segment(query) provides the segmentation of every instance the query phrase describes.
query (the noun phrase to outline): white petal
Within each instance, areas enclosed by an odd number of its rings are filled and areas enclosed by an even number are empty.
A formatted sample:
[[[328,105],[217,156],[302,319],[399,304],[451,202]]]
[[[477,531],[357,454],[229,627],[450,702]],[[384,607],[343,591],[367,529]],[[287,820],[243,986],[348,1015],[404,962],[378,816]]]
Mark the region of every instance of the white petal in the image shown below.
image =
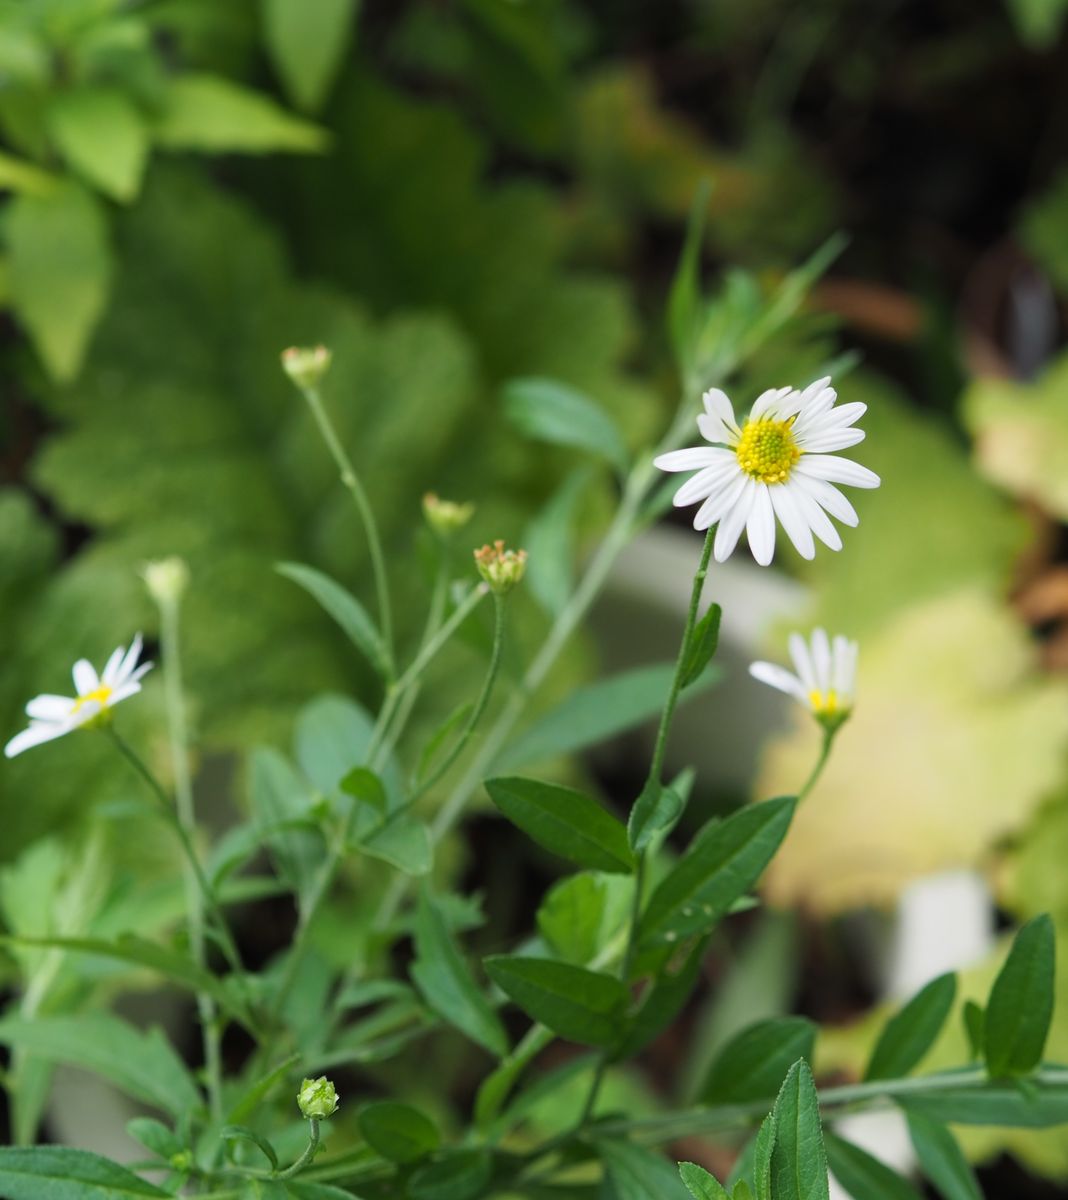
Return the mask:
[[[736,444],[740,436],[740,432],[733,427],[728,427],[716,416],[702,413],[698,415],[697,420],[698,429],[701,434],[708,442],[729,445]]]
[[[854,681],[852,668],[854,661],[854,649],[857,643],[852,643],[842,635],[838,635],[833,639],[832,650],[834,664],[832,685],[838,696],[844,699],[850,698],[852,694]]]
[[[756,482],[745,476],[741,491],[736,502],[720,519],[715,538],[713,553],[717,562],[725,562],[736,546],[741,533],[747,522],[756,494]]]
[[[717,420],[730,431],[737,434],[739,431],[732,404],[726,394],[721,389],[713,388],[707,390],[703,395],[702,399],[705,410],[708,415]]]
[[[733,508],[745,487],[748,477],[739,469],[736,475],[727,478],[708,498],[696,513],[694,520],[694,528],[698,530],[706,530],[718,521]]]
[[[802,683],[796,676],[779,665],[766,662],[760,661],[751,664],[748,671],[752,677],[778,690],[807,703],[808,698]]]
[[[809,496],[838,520],[851,527],[857,527],[859,518],[852,504],[837,488],[821,479],[812,478],[795,471],[790,480],[790,486],[795,487]]]
[[[810,428],[812,424],[821,422],[832,409],[837,398],[836,389],[811,384],[792,406],[796,412],[795,430],[805,430]]]
[[[671,451],[657,456],[654,460],[654,466],[662,470],[670,472],[688,471],[702,468],[711,465],[716,461],[716,456],[724,452],[719,448],[706,446],[701,446]]]
[[[697,473],[677,490],[673,498],[674,507],[683,507],[704,499],[717,489],[720,483],[731,474],[736,467],[734,456],[728,453],[728,461],[705,468]]]
[[[795,477],[782,487],[789,490],[791,496],[812,533],[831,549],[837,551],[842,548],[842,541],[838,532],[824,511],[806,490],[798,485],[798,481]],[[831,484],[825,486],[831,489]]]
[[[805,454],[798,462],[794,470],[804,475],[833,483],[843,483],[854,487],[873,488],[880,486],[881,481],[879,476],[857,463],[828,454]]]
[[[790,484],[786,483],[777,485],[770,489],[772,502],[777,516],[785,531],[798,552],[804,559],[813,559],[815,551],[810,525],[803,507],[798,504]]]
[[[806,424],[806,428],[825,428],[832,427],[839,428],[851,426],[867,411],[867,405],[862,402],[853,402],[833,408],[821,418],[816,419]]]
[[[68,697],[49,694],[42,694],[29,701],[25,707],[26,714],[33,719],[40,721],[61,721],[69,716],[75,705],[75,701]]]
[[[814,669],[819,691],[826,692],[830,690],[832,679],[832,661],[830,644],[826,632],[821,628],[816,628],[811,635],[811,648]]]
[[[781,402],[787,397],[794,393],[794,389],[787,387],[776,389],[770,389],[760,394],[754,402],[750,411],[749,420],[754,422],[762,417],[776,415]]]
[[[764,483],[757,483],[754,500],[747,522],[747,535],[750,549],[757,563],[763,566],[769,565],[774,555],[776,533],[775,516],[768,485]]]
[[[99,701],[94,699],[84,702],[70,717],[67,724],[70,729],[76,728],[88,722],[98,715],[105,706]]]
[[[136,665],[142,649],[143,643],[142,635],[140,631],[135,637],[123,659],[118,671],[116,682],[121,683],[131,675]]]
[[[74,665],[72,672],[73,679],[78,695],[84,695],[92,692],[98,688],[100,682],[96,671],[86,659],[80,659]]]
[[[114,686],[118,677],[120,668],[124,655],[124,647],[120,646],[113,651],[108,660],[101,674],[101,682],[109,686]]]
[[[139,680],[154,667],[153,661],[146,661],[139,666],[129,677],[128,682],[134,682]]]
[[[865,431],[855,428],[820,430],[796,435],[795,441],[800,449],[807,454],[838,451],[860,443],[866,436]]]
[[[114,691],[108,698],[107,703],[107,707],[111,707],[125,699],[141,691],[142,687],[140,683],[132,680],[123,684]]]
[[[35,723],[9,740],[5,746],[4,753],[7,758],[13,758],[27,749],[62,736],[69,730],[65,724]]]
[[[802,683],[807,697],[808,693],[819,690],[817,678],[813,665],[808,644],[800,633],[792,633],[788,639],[789,650],[799,677]]]

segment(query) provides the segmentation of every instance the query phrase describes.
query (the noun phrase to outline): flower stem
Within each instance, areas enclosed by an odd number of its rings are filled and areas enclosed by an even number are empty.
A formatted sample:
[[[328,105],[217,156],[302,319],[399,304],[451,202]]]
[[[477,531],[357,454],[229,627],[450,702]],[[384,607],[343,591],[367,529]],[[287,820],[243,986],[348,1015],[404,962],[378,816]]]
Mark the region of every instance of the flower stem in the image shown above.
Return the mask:
[[[303,1153],[291,1166],[275,1175],[275,1179],[287,1179],[296,1176],[311,1162],[318,1148],[320,1136],[319,1129],[319,1121],[314,1118],[309,1118],[309,1142]]]
[[[188,756],[188,733],[183,695],[180,653],[179,599],[177,595],[159,599],[162,666],[168,731],[175,786],[175,814],[189,847],[195,847],[196,823]],[[207,993],[197,992],[197,1003],[202,1033],[206,1077],[210,1109],[214,1120],[221,1122],[223,1117],[220,1030],[215,1002]],[[201,966],[205,965],[204,901],[196,869],[187,860],[184,871],[190,945],[194,959]]]
[[[817,783],[827,762],[838,730],[841,726],[837,725],[832,727],[824,727],[821,748],[816,761],[808,777],[798,793],[798,806],[804,801]]]
[[[391,604],[384,556],[376,521],[368,497],[325,409],[318,387],[302,387],[301,391],[312,412],[324,441],[338,468],[341,483],[350,493],[365,531],[375,583],[378,610],[388,669],[392,675],[394,668],[394,657]]]

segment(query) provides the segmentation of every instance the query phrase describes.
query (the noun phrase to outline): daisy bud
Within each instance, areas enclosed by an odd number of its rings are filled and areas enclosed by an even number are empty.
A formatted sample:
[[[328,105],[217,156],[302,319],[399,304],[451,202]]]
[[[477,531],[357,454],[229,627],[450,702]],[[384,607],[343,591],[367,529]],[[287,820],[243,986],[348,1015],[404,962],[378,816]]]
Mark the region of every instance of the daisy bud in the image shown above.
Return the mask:
[[[461,503],[440,499],[435,493],[429,492],[424,495],[422,503],[425,518],[432,529],[442,537],[447,537],[467,524],[474,514],[475,506],[471,503]]]
[[[180,557],[172,556],[167,558],[146,563],[140,573],[151,596],[160,606],[176,603],[184,593],[189,583],[189,570],[187,564]]]
[[[527,553],[521,549],[517,551],[506,549],[503,540],[497,540],[492,546],[486,545],[474,551],[474,556],[478,572],[495,593],[504,595],[521,581],[525,572]]]
[[[339,1098],[334,1085],[326,1076],[320,1076],[317,1080],[304,1079],[297,1097],[297,1103],[304,1118],[318,1120],[328,1118],[336,1112]]]
[[[283,369],[295,385],[302,390],[313,389],[317,387],[330,367],[332,356],[331,351],[323,345],[313,347],[291,347],[282,352],[281,359]]]

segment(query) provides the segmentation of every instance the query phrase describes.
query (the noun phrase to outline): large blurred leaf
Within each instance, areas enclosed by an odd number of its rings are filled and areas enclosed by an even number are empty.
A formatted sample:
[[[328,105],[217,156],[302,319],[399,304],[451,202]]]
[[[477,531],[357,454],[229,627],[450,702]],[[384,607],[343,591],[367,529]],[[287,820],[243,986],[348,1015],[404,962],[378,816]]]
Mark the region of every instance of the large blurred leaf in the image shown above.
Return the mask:
[[[344,58],[352,28],[360,6],[360,0],[261,0],[262,16],[267,47],[289,94],[298,106],[315,112],[322,104]]]
[[[125,1168],[97,1155],[81,1150],[55,1146],[36,1147],[0,1147],[0,1186],[9,1200],[134,1200],[139,1197],[149,1198],[166,1197],[170,1194],[140,1179]]]
[[[61,93],[54,100],[48,110],[49,129],[62,154],[81,176],[116,200],[127,202],[136,197],[149,150],[149,133],[143,116],[118,88],[84,87]]]

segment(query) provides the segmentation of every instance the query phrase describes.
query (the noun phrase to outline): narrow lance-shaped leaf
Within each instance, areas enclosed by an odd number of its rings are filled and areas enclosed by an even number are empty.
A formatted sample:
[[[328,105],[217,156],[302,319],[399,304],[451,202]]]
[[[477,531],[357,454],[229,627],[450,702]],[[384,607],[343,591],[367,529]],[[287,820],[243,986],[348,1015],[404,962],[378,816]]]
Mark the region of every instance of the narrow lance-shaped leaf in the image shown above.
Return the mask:
[[[777,1130],[775,1111],[768,1113],[761,1125],[754,1143],[753,1162],[753,1177],[755,1200],[772,1200],[771,1183],[771,1170]]]
[[[714,656],[718,647],[719,632],[722,613],[721,605],[713,604],[694,628],[687,644],[680,680],[680,687],[686,689],[699,678]]]
[[[620,433],[611,417],[595,402],[575,389],[557,380],[541,378],[517,378],[506,384],[503,393],[505,411],[509,419],[527,436],[550,443],[582,449],[607,460],[623,472],[627,469],[628,453]]]
[[[1045,914],[1031,920],[1018,931],[1006,961],[993,984],[986,1009],[984,1025],[984,1052],[989,1073],[995,1078],[1028,1073],[1040,1062],[1052,1015],[1054,979],[1054,932],[1051,918]]]
[[[707,930],[755,883],[785,836],[796,805],[796,798],[784,797],[744,807],[721,822],[713,820],[701,830],[683,857],[661,882],[651,898],[641,923],[641,941],[645,945],[669,943],[679,938]]]
[[[909,1112],[918,1112],[937,1120],[954,1124],[1008,1126],[1040,1129],[1068,1123],[1068,1086],[1029,1080],[1023,1088],[1017,1080],[940,1089],[929,1093],[917,1092],[909,1097]]]
[[[649,780],[632,807],[627,827],[628,840],[635,854],[643,853],[655,838],[670,831],[678,821],[685,807],[683,800],[673,789],[655,780]]]
[[[570,964],[541,958],[502,955],[484,959],[485,969],[495,983],[530,1016],[566,1039],[583,1044],[608,1047],[618,1040],[623,1026],[623,1012],[630,995],[617,978]]]
[[[376,626],[360,602],[340,584],[320,571],[302,564],[285,562],[276,564],[276,571],[297,584],[310,594],[337,624],[380,675],[388,674],[388,659],[382,639]]]
[[[700,1099],[707,1104],[726,1104],[756,1101],[775,1096],[791,1066],[800,1058],[811,1059],[817,1030],[814,1023],[802,1017],[784,1017],[764,1020],[744,1028],[726,1043],[713,1063],[700,1093]]]
[[[936,1040],[952,1007],[956,993],[956,976],[951,972],[931,981],[894,1015],[885,1026],[874,1049],[865,1074],[867,1080],[899,1078],[908,1074],[920,1062]]]
[[[983,1200],[983,1196],[972,1168],[950,1130],[941,1122],[905,1106],[910,1137],[924,1174],[945,1200]]]
[[[775,1200],[829,1200],[828,1168],[824,1146],[817,1093],[809,1065],[801,1059],[790,1070],[781,1089],[774,1108],[776,1135],[771,1160],[771,1193]]]
[[[134,1175],[123,1167],[93,1153],[59,1146],[37,1146],[33,1147],[0,1147],[0,1193],[8,1200],[138,1200],[142,1198],[166,1199],[170,1194]]]
[[[411,976],[429,1007],[450,1023],[498,1057],[508,1053],[508,1039],[500,1020],[475,982],[451,935],[440,912],[425,888],[421,892],[416,915],[415,938],[417,957],[411,968]]]
[[[592,799],[572,789],[531,779],[513,777],[488,780],[484,785],[497,808],[526,834],[546,849],[584,867],[616,873],[629,873],[634,865],[624,825]]]
[[[697,982],[707,947],[707,937],[697,939],[676,969],[665,966],[657,975],[643,997],[639,1009],[628,1018],[626,1032],[620,1044],[615,1048],[613,1058],[625,1059],[634,1055],[667,1028],[686,1004]]]
[[[717,1180],[708,1171],[696,1164],[689,1162],[681,1162],[678,1168],[681,1179],[694,1200],[730,1200],[729,1194]]]
[[[860,1148],[828,1132],[824,1136],[829,1167],[836,1179],[851,1196],[861,1197],[865,1200],[921,1200],[920,1195],[912,1185],[895,1171]]]

